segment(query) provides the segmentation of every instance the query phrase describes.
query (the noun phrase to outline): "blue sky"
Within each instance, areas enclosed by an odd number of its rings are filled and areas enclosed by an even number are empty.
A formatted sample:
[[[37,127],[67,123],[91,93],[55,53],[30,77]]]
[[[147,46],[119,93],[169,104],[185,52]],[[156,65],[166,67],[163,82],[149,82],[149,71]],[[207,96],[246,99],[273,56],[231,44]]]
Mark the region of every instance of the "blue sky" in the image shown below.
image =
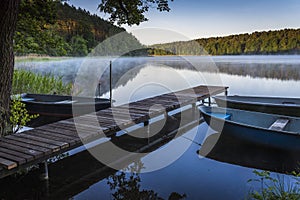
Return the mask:
[[[124,26],[128,31],[133,33],[143,44],[149,44],[193,39],[198,38],[204,38],[216,36],[223,36],[242,33],[250,33],[256,31],[264,31],[281,29],[286,28],[300,28],[300,0],[174,0],[174,2],[170,2],[171,11],[169,13],[165,12],[161,13],[152,8],[146,15],[150,21],[142,23],[140,26],[131,26],[133,27]],[[97,6],[101,0],[70,0],[71,4],[84,8],[92,13],[96,13],[105,18],[106,16],[97,11]]]

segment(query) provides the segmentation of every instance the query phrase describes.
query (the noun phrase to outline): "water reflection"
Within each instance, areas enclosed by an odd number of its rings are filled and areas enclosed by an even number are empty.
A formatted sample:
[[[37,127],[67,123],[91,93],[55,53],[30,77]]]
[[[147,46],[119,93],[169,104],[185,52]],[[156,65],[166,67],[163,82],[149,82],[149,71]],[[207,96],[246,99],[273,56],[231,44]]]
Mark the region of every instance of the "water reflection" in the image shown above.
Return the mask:
[[[142,161],[144,154],[134,155],[126,158],[118,157],[111,161],[116,162],[129,172],[115,170],[110,168],[96,159],[87,151],[84,151],[49,165],[50,180],[41,180],[40,176],[43,172],[43,167],[28,174],[19,174],[14,177],[10,177],[0,180],[0,199],[65,199],[80,195],[76,198],[83,199],[94,199],[100,196],[104,199],[137,199],[136,197],[143,199],[162,199],[156,190],[158,188],[148,189],[141,189],[141,183],[140,172],[146,167],[144,162]],[[126,134],[116,137],[112,139],[114,144],[119,146],[132,152],[140,151],[152,153],[173,139],[177,132],[178,125],[175,118],[170,118],[167,123],[157,135],[146,139],[138,139]],[[85,191],[89,191],[91,186],[100,182],[102,187],[97,189],[97,193],[89,198],[82,196]],[[95,151],[107,154],[107,146],[108,142],[92,147],[91,151]],[[186,198],[184,194],[177,193],[175,189],[168,194],[169,199],[181,199]],[[132,131],[132,135],[139,134],[147,135],[149,130],[144,128]],[[194,127],[199,123],[197,119],[192,127],[184,129],[186,131]],[[152,128],[155,124],[162,125],[159,121],[152,124]],[[171,136],[165,137],[168,133],[172,133]],[[180,113],[175,117],[180,118]],[[160,138],[164,138],[156,142]]]
[[[128,57],[114,58],[109,57],[95,58],[78,58],[59,61],[17,63],[15,68],[22,68],[41,73],[50,73],[58,76],[62,76],[65,82],[74,81],[77,75],[79,69],[87,63],[92,68],[103,68],[103,75],[99,77],[101,85],[100,91],[103,96],[108,97],[109,87],[109,61],[113,59],[113,77],[112,82],[114,95],[121,96],[132,91],[133,87],[145,86],[146,83],[154,82],[163,83],[177,90],[191,86],[202,84],[222,85],[223,84],[229,86],[231,91],[235,93],[240,92],[254,95],[261,94],[269,95],[271,89],[276,85],[276,91],[280,89],[279,96],[291,95],[284,92],[291,91],[285,88],[295,88],[295,82],[299,85],[300,75],[300,56],[214,56],[210,57],[206,56],[189,56],[185,57],[177,56],[172,56],[168,57],[139,57],[132,58]],[[154,86],[147,87],[147,92],[140,93],[136,99],[156,95],[167,90]],[[260,87],[248,83],[250,82],[259,83]],[[98,94],[98,90],[93,92]],[[298,92],[293,91],[294,95]]]
[[[242,199],[248,190],[247,180],[253,177],[253,168],[266,169],[282,172],[292,171],[298,168],[299,155],[294,153],[272,150],[234,141],[223,137],[213,148],[207,144],[217,135],[210,135],[205,141],[201,149],[198,144],[203,142],[207,127],[203,124],[196,128],[182,133],[183,135],[175,140],[171,137],[154,147],[151,154],[159,158],[167,157],[181,148],[183,144],[189,144],[190,148],[170,166],[151,173],[142,174],[136,173],[126,173],[113,170],[100,163],[87,152],[83,152],[50,165],[50,173],[51,177],[48,183],[39,179],[40,171],[36,171],[27,176],[10,177],[0,181],[0,198],[7,199],[64,199],[68,198],[81,199],[90,199],[95,198],[112,199],[111,194],[122,197],[128,194],[125,190],[129,189],[132,193],[137,192],[142,195],[167,198],[176,197],[183,198],[185,193],[188,199],[210,198],[215,199]],[[220,76],[223,84],[228,85],[230,93],[253,95],[299,96],[300,79],[299,75],[300,67],[300,56],[243,56],[221,57],[210,58],[200,57],[164,57],[142,58],[119,58],[113,61],[113,98],[121,102],[125,99],[125,96],[132,92],[133,88],[140,87],[134,94],[130,94],[130,100],[140,99],[166,92],[165,88],[154,85],[144,85],[145,81],[165,81],[164,84],[171,85],[174,89],[189,85],[196,85],[208,83],[219,85]],[[82,58],[52,62],[19,63],[17,68],[25,68],[38,72],[55,74],[63,77],[65,81],[73,81],[79,68],[84,61]],[[140,145],[148,144],[148,139],[139,139],[125,135],[114,139],[113,142],[124,149],[131,150],[138,150]],[[101,78],[101,94],[107,95],[109,86],[108,81],[108,70],[106,70]],[[204,149],[209,148],[207,158],[199,157],[196,151]],[[143,162],[147,160],[147,156],[142,158],[137,158],[124,164],[124,168],[133,162]],[[100,58],[103,66],[108,67],[111,58]],[[96,67],[100,66],[99,59],[93,60]],[[211,63],[216,64],[218,69],[209,67]],[[178,81],[178,77],[187,81],[183,84]],[[201,72],[195,71],[195,65]],[[102,151],[100,147],[95,151]],[[176,122],[172,125],[176,128]]]
[[[141,189],[141,181],[140,172],[142,167],[143,169],[143,163],[139,162],[135,162],[135,163],[131,165],[126,169],[131,171],[132,172],[127,174],[122,171],[116,173],[112,175],[107,179],[107,183],[109,186],[112,193],[111,196],[112,194],[113,199],[118,200],[138,199],[153,200],[163,200],[163,198],[159,197],[159,194],[153,190]],[[172,200],[179,200],[187,198],[186,194],[182,194],[182,195],[176,192],[172,192],[167,199]]]
[[[253,143],[248,143],[219,133],[215,133],[210,135],[206,138],[198,152],[200,155],[204,155],[209,158],[223,162],[234,164],[247,167],[272,171],[276,172],[285,173],[300,172],[300,157],[298,152],[293,152],[276,149],[258,145]]]

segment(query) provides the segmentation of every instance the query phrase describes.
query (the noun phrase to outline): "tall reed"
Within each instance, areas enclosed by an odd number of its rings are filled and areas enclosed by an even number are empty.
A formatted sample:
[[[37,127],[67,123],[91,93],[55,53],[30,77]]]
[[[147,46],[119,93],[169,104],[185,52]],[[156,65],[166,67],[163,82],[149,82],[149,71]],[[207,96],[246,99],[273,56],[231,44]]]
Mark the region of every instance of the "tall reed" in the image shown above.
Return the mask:
[[[47,94],[51,94],[70,95],[72,90],[72,83],[64,84],[62,80],[62,77],[56,77],[53,75],[49,74],[43,75],[28,71],[24,70],[15,70],[14,73],[12,92],[13,94],[30,93]]]

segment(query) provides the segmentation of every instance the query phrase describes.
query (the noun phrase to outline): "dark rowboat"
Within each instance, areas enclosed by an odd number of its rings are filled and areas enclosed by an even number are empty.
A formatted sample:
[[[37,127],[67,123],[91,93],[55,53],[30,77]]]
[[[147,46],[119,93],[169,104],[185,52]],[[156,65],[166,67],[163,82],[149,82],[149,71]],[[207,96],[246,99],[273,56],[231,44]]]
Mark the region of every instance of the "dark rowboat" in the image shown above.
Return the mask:
[[[219,107],[225,107],[232,108],[236,109],[254,111],[257,112],[261,112],[273,114],[278,114],[283,115],[300,117],[300,99],[294,98],[269,97],[263,97],[241,96],[216,96],[214,98]]]
[[[283,150],[290,151],[300,152],[300,118],[295,117],[291,117],[280,115],[268,114],[259,112],[255,112],[226,108],[201,106],[200,109],[205,121],[209,124],[211,128],[225,136],[247,142],[257,145],[261,145],[270,148],[274,148]]]
[[[109,99],[97,98],[78,97],[55,95],[31,94],[21,94],[21,102],[25,104],[27,109],[30,114],[39,114],[39,117],[30,121],[28,126],[35,127],[58,121],[65,119],[72,118],[72,117],[97,111],[110,107],[111,103]]]

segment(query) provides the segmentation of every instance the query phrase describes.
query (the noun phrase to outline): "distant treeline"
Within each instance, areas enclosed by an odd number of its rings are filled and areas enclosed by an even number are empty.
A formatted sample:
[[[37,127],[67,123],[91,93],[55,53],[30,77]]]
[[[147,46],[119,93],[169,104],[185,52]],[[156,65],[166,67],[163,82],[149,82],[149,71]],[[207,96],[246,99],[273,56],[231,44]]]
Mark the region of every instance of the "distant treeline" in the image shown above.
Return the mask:
[[[263,54],[300,54],[300,29],[285,29],[283,30],[263,32],[255,32],[251,34],[244,34],[234,35],[223,37],[215,37],[204,39],[200,39],[184,42],[176,42],[164,44],[159,44],[151,46],[151,50],[149,51],[151,55],[202,55],[206,54],[213,55],[222,55]]]
[[[25,55],[32,54],[56,56],[85,56],[96,46],[101,42],[110,37],[121,32],[128,34],[127,38],[130,38],[130,44],[134,43],[136,45],[142,47],[142,46],[136,38],[130,34],[126,33],[125,29],[116,26],[100,18],[96,15],[92,15],[89,11],[79,8],[78,9],[59,0],[22,0],[18,20],[14,46],[16,55]],[[125,42],[122,46],[127,45]],[[95,5],[96,10],[97,5]]]

